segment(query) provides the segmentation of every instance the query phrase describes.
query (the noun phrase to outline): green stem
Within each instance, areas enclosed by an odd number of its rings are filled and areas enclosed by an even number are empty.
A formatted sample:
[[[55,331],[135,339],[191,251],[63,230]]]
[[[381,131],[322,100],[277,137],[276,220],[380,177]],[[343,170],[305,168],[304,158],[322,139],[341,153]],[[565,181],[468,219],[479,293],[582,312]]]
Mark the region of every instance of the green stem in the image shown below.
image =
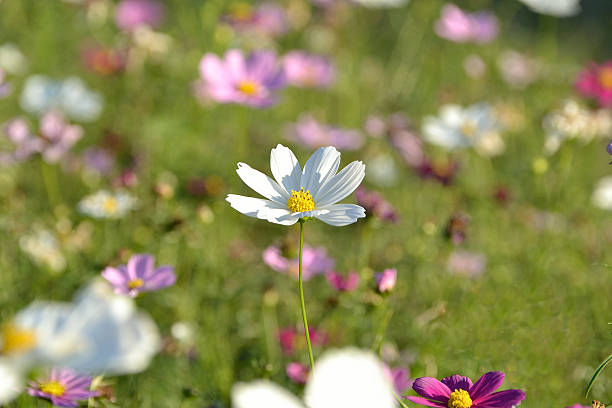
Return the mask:
[[[308,325],[305,304],[303,291],[302,266],[303,242],[303,228],[305,220],[300,219],[300,234],[299,257],[299,273],[298,280],[301,309],[305,335],[309,356],[310,363],[311,367],[311,375],[314,375],[314,361],[311,344]]]
[[[61,195],[59,189],[57,178],[56,169],[46,163],[41,158],[40,162],[41,166],[41,170],[43,181],[49,202],[52,208],[59,204]]]
[[[401,397],[397,395],[398,394],[394,392],[394,395],[397,401],[401,406],[403,408],[408,408],[408,407],[403,401]]]
[[[386,330],[393,314],[393,309],[389,308],[385,299],[384,312],[384,316],[378,328],[374,342],[372,346],[372,350],[377,353],[380,353],[380,349],[382,345],[385,336]]]

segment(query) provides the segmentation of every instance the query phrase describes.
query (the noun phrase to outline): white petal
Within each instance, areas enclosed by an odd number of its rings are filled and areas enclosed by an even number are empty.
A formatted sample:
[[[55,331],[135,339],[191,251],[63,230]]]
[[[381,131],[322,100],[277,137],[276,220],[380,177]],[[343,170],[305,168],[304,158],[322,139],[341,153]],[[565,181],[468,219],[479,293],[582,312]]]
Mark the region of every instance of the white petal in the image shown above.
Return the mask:
[[[232,404],[233,408],[304,408],[303,404],[292,394],[279,386],[268,381],[260,380],[249,383],[237,383],[232,387],[231,394]]]
[[[365,174],[365,165],[360,161],[354,161],[348,165],[341,171],[327,182],[323,186],[315,198],[313,194],[313,199],[317,208],[324,207],[328,205],[333,204],[341,200],[353,192],[360,184]]]
[[[285,225],[293,225],[299,219],[293,216],[286,206],[279,203],[268,200],[231,194],[229,194],[225,200],[230,203],[231,207],[245,215],[275,223]]]
[[[278,143],[277,147],[271,150],[270,159],[270,165],[271,171],[276,181],[286,190],[288,194],[291,194],[291,190],[299,190],[302,171],[296,157],[290,149]]]
[[[348,349],[329,351],[315,362],[314,375],[307,384],[305,391],[305,403],[310,408],[336,408],[340,407],[363,408],[392,408],[396,407],[392,386],[385,372],[382,364],[373,353],[350,348]]]
[[[433,117],[426,117],[422,129],[423,136],[426,141],[443,147],[447,149],[453,149],[467,144],[460,132],[455,127],[451,127],[444,123],[440,119]]]
[[[456,126],[460,126],[464,119],[464,111],[462,107],[458,105],[451,104],[447,104],[442,106],[439,111],[439,117],[446,125],[455,127]]]
[[[12,400],[18,396],[23,390],[24,383],[23,374],[19,368],[10,363],[9,359],[0,358],[0,405],[8,404]]]
[[[355,204],[336,204],[325,207],[329,212],[325,214],[317,215],[316,218],[332,226],[345,226],[354,223],[359,218],[365,217],[365,209]]]
[[[304,167],[301,178],[300,186],[309,191],[313,198],[316,197],[322,185],[326,183],[330,178],[334,176],[338,169],[340,162],[340,153],[332,146],[319,148],[308,160]]]
[[[276,202],[286,204],[289,198],[289,194],[273,180],[264,174],[252,168],[248,165],[244,163],[238,163],[238,168],[236,171],[245,184],[258,193],[271,200]]]

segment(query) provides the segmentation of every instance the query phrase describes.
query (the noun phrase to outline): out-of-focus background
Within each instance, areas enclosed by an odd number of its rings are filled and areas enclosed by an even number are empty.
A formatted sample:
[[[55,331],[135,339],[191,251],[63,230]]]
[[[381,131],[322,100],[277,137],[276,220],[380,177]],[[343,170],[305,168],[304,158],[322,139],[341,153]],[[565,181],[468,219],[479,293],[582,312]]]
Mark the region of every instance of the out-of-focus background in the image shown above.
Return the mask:
[[[137,375],[105,379],[115,397],[96,401],[101,406],[142,407],[230,407],[229,392],[233,383],[266,377],[300,394],[300,375],[288,375],[288,363],[309,363],[300,332],[301,326],[294,259],[297,254],[298,229],[249,218],[232,209],[225,200],[226,193],[256,196],[234,172],[238,161],[269,174],[269,151],[279,143],[292,148],[302,165],[318,146],[335,145],[342,153],[342,168],[352,160],[364,160],[367,174],[360,190],[345,200],[365,206],[369,216],[347,227],[333,227],[316,220],[305,224],[305,240],[321,259],[304,285],[310,322],[319,336],[314,352],[350,345],[375,350],[390,367],[405,367],[411,378],[459,374],[477,378],[486,371],[506,372],[504,387],[526,391],[525,407],[550,407],[584,403],[584,389],[596,366],[609,354],[612,274],[612,173],[605,147],[612,135],[612,61],[612,1],[467,0],[453,3],[435,0],[293,0],[273,2],[102,0],[1,0],[0,5],[0,122],[4,123],[0,144],[0,321],[5,321],[36,299],[65,301],[107,266],[125,264],[133,253],[152,253],[158,265],[174,266],[176,285],[137,297],[136,303],[154,318],[164,338],[162,349],[147,371]],[[284,70],[285,80],[265,106],[220,98],[215,79],[199,68],[205,53],[221,65],[227,50],[239,50],[245,57],[273,50],[275,69]],[[605,402],[612,399],[612,376],[604,371],[593,388],[593,396]],[[377,288],[376,273],[396,268],[397,284],[387,294]],[[25,394],[9,406],[35,407],[49,404]]]

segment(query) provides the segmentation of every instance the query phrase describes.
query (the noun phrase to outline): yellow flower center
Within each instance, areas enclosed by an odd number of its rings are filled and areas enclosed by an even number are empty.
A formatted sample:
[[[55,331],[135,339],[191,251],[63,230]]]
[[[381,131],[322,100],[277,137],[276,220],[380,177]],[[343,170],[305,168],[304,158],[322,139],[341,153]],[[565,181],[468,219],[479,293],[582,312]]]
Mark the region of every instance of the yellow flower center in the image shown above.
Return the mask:
[[[309,192],[309,190],[304,191],[302,187],[299,191],[291,190],[291,196],[287,203],[288,209],[293,212],[301,212],[310,211],[315,208],[315,204],[312,196]]]
[[[136,289],[141,287],[144,283],[142,279],[139,278],[129,281],[127,285],[130,290]]]
[[[112,214],[116,212],[118,208],[118,203],[116,199],[112,197],[109,197],[104,201],[103,206],[104,209],[107,213]]]
[[[450,408],[470,408],[472,405],[472,400],[469,394],[466,390],[460,389],[455,389],[451,394],[449,399],[448,406]]]
[[[466,121],[461,125],[460,130],[463,135],[468,138],[472,138],[476,135],[477,129],[477,127],[475,123],[471,121]]]
[[[612,90],[612,67],[606,67],[602,69],[601,69],[598,75],[598,79],[600,83],[603,87],[607,89]]]
[[[257,94],[259,90],[259,86],[256,82],[247,80],[243,81],[241,81],[238,85],[238,90],[244,94],[250,96]]]
[[[41,383],[39,386],[40,391],[44,392],[44,393],[59,397],[60,397],[64,394],[66,387],[60,383],[56,381],[47,381],[49,382]]]
[[[34,331],[21,329],[17,327],[14,323],[8,323],[3,326],[0,335],[2,342],[0,346],[0,354],[12,354],[21,353],[30,350],[36,346],[36,339]]]

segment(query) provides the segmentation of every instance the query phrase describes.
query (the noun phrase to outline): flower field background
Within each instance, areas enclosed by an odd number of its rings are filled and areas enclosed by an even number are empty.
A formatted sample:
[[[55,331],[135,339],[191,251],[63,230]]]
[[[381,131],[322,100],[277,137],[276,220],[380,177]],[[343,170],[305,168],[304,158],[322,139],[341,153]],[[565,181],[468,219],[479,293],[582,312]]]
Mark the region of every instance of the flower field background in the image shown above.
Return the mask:
[[[304,290],[315,360],[326,350],[351,346],[375,352],[388,366],[407,376],[401,395],[415,396],[409,379],[460,374],[476,379],[490,370],[506,373],[503,389],[521,389],[526,395],[521,407],[588,405],[583,393],[596,367],[610,354],[612,266],[612,179],[606,147],[612,135],[612,40],[612,3],[605,1],[463,1],[413,0],[406,2],[323,0],[289,0],[276,3],[245,3],[221,1],[0,0],[0,232],[0,322],[5,328],[17,313],[36,300],[67,301],[96,277],[151,316],[161,335],[159,350],[146,370],[132,375],[96,377],[103,384],[84,406],[229,408],[233,384],[266,378],[301,396],[309,362],[303,335],[298,293],[297,260],[300,228],[243,216],[226,201],[227,194],[257,196],[235,174],[239,161],[270,175],[270,151],[279,144],[291,148],[302,167],[319,146],[335,146],[341,154],[340,170],[353,161],[365,162],[365,179],[343,202],[364,206],[367,216],[340,228],[313,218],[304,224]],[[604,369],[589,394],[603,402],[612,402],[612,376]],[[50,403],[23,392],[8,407],[43,407]],[[146,276],[126,277],[137,261],[146,262]],[[0,331],[0,364],[8,351],[7,330]],[[32,380],[45,374],[40,368],[22,374]]]

